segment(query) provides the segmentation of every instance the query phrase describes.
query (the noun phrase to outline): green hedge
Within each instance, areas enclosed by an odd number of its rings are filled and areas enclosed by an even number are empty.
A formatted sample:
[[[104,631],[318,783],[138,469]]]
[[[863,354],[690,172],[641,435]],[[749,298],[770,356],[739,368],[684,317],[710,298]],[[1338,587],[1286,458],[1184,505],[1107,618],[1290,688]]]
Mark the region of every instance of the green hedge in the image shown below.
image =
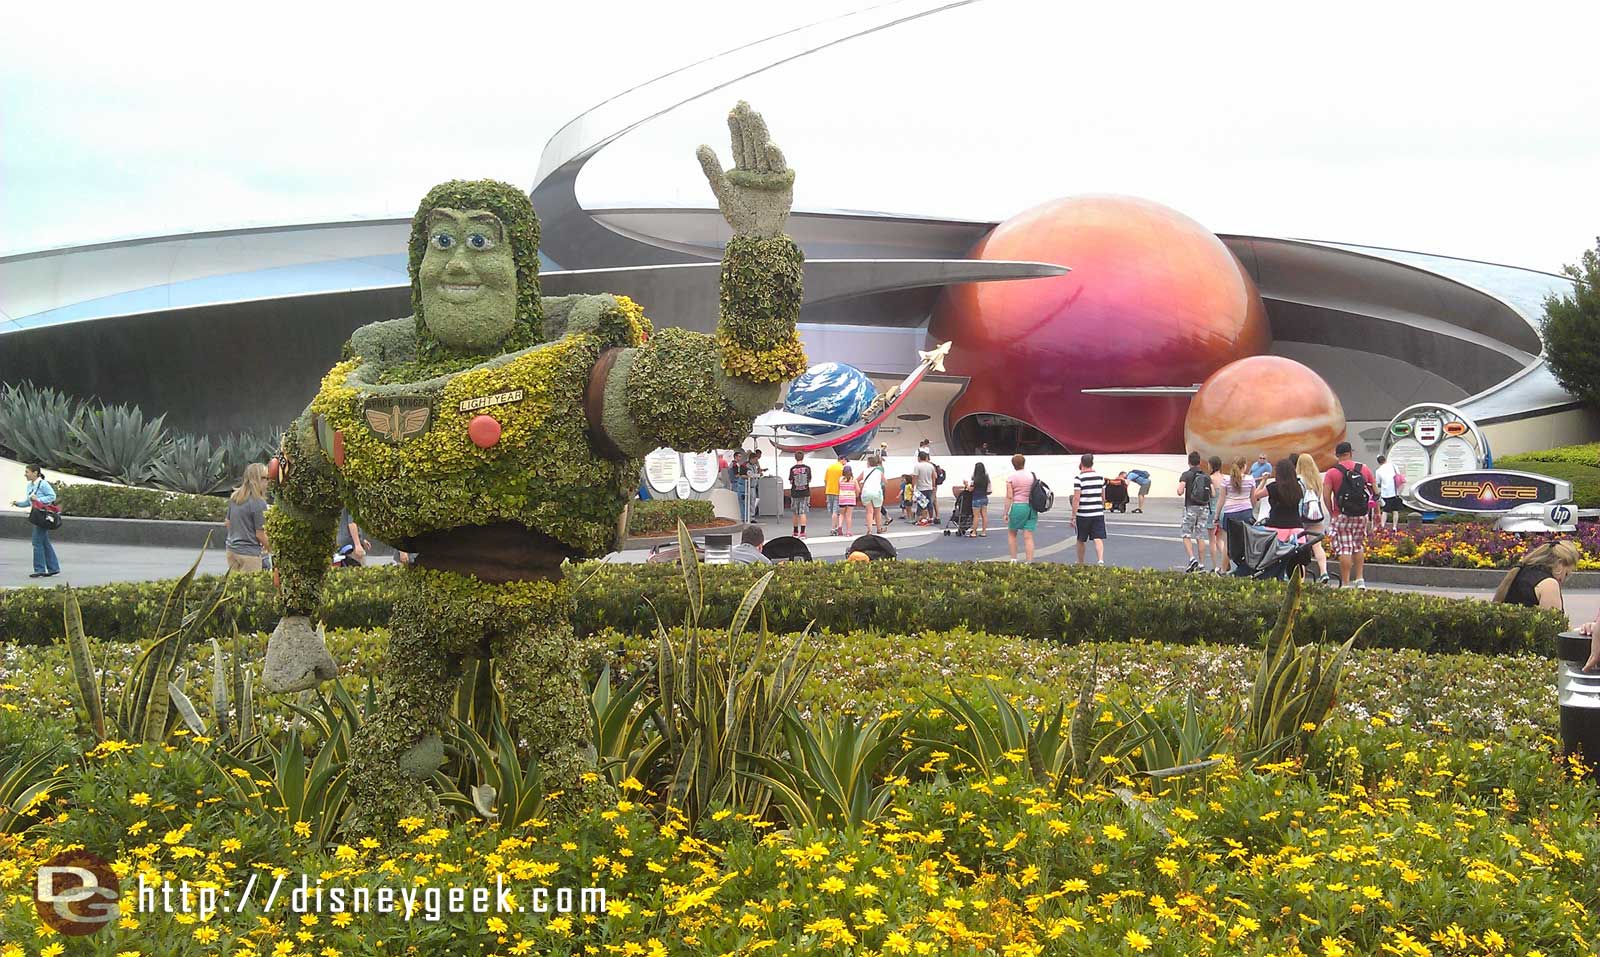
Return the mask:
[[[766,593],[763,610],[771,630],[798,631],[814,619],[819,628],[840,632],[867,627],[894,634],[961,628],[1068,643],[1127,639],[1184,644],[1256,642],[1278,612],[1281,584],[1153,571],[994,563],[878,562],[782,565]],[[1526,651],[1547,655],[1567,620],[1557,612],[1380,590],[1338,590],[1309,588],[1296,629],[1301,642],[1326,635],[1342,640],[1371,618],[1363,646],[1493,654]],[[675,565],[611,565],[588,563],[571,567],[570,578],[578,583],[576,627],[585,636],[610,628],[637,634],[653,628],[656,608],[669,625],[681,622],[684,604],[683,576]],[[167,592],[165,583],[125,583],[77,589],[87,632],[102,639],[124,641],[145,638]],[[333,627],[366,627],[385,624],[400,568],[386,566],[331,574],[325,591],[324,620]],[[59,589],[27,587],[0,597],[0,641],[35,644],[58,640],[62,621]],[[276,621],[270,574],[234,575],[222,630],[231,618],[244,631],[270,630]],[[706,626],[725,626],[745,590],[766,570],[756,566],[706,567]]]
[[[1593,466],[1600,466],[1600,442],[1560,447],[1544,450],[1497,457],[1495,461],[1498,467],[1517,468],[1538,463],[1564,463]]]
[[[715,518],[711,501],[705,500],[654,499],[633,502],[630,509],[628,529],[629,535],[659,535],[674,532],[680,520],[688,527],[709,525]]]
[[[1495,466],[1501,468],[1529,471],[1568,481],[1572,484],[1574,503],[1581,508],[1600,508],[1600,443],[1582,444],[1495,458]]]
[[[227,512],[227,498],[172,492],[118,485],[52,483],[65,516],[150,519],[219,522],[225,520]]]

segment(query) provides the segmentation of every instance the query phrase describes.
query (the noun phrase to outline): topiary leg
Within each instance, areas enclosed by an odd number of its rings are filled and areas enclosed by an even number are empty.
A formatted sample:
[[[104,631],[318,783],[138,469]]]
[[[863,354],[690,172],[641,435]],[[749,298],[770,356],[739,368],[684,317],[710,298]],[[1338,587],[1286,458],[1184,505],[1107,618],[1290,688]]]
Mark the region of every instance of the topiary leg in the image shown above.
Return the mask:
[[[461,657],[447,648],[447,638],[458,639],[466,624],[438,614],[436,596],[423,577],[407,574],[397,596],[390,621],[391,636],[383,670],[389,682],[380,697],[376,713],[369,716],[351,744],[350,786],[356,835],[371,835],[387,843],[399,836],[397,821],[411,815],[434,821],[441,813],[435,794],[423,781],[438,764],[437,728],[457,689]]]
[[[545,601],[521,606],[506,628],[493,637],[491,647],[497,663],[497,681],[514,735],[526,742],[542,770],[546,789],[563,791],[559,806],[572,811],[615,800],[615,795],[594,768],[589,708],[581,687],[577,642],[571,624],[572,603],[566,586],[549,583],[550,592]]]

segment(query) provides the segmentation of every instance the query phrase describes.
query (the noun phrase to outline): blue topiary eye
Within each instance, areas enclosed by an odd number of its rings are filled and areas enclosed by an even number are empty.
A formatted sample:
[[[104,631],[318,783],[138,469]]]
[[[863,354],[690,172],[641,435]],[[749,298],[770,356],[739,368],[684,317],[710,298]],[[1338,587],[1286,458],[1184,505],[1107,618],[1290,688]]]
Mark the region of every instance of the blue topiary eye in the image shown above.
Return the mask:
[[[446,233],[440,232],[433,237],[433,243],[438,249],[445,250],[451,248],[455,241],[453,237]]]
[[[475,249],[482,250],[493,247],[493,242],[487,238],[484,234],[478,233],[473,233],[468,236],[466,242]]]

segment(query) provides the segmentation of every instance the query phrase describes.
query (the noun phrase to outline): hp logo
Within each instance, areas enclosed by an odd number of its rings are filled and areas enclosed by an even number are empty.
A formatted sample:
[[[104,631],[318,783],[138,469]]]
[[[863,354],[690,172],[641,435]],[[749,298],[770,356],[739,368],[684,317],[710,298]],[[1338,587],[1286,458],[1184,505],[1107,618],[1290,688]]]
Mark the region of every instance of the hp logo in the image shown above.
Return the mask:
[[[1571,507],[1567,505],[1553,505],[1549,511],[1549,520],[1550,524],[1558,526],[1563,526],[1571,524],[1573,517],[1573,511]]]

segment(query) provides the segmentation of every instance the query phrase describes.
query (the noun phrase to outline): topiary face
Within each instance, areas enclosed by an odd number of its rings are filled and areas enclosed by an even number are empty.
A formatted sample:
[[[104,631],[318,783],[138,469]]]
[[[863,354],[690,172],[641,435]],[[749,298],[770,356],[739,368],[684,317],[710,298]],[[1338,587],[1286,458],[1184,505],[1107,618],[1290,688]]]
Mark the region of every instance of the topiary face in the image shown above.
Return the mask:
[[[409,243],[409,267],[412,283],[412,307],[417,326],[418,360],[425,363],[463,355],[515,351],[544,340],[538,272],[538,222],[528,197],[515,186],[491,180],[455,181],[438,184],[423,198],[413,219]],[[447,290],[445,285],[470,286],[469,272],[485,287],[509,276],[511,284],[470,293],[468,289]],[[440,246],[440,232],[450,233],[449,246]],[[509,326],[503,296],[512,299]],[[473,245],[474,234],[494,245]],[[453,256],[463,257],[459,267],[450,265]],[[445,272],[457,268],[454,279]]]
[[[500,219],[488,210],[459,210],[439,207],[426,214],[427,246],[418,272],[425,327],[446,347],[475,352],[489,352],[509,335],[516,324],[517,284],[513,250]]]

